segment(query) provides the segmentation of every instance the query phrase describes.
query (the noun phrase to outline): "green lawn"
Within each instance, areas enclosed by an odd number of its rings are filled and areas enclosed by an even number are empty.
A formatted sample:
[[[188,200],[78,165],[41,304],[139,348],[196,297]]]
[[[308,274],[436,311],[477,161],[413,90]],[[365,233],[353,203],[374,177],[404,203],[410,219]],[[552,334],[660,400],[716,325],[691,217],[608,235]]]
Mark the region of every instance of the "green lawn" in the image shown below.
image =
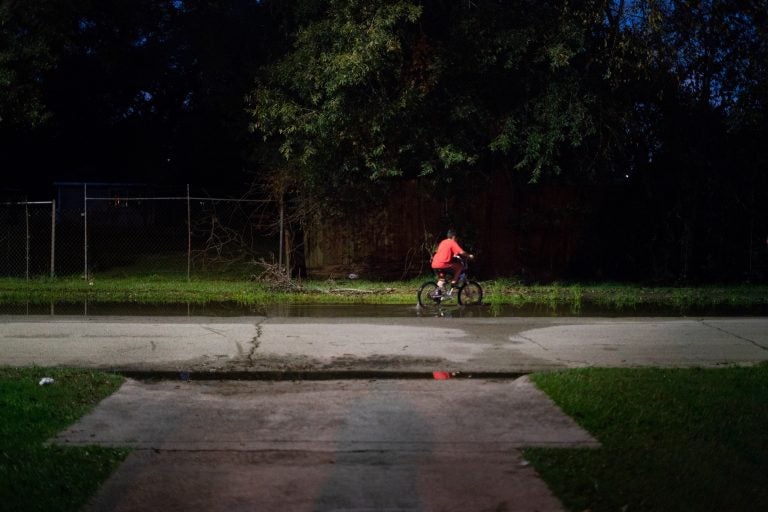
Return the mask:
[[[65,447],[50,445],[46,442],[57,433],[74,422],[88,411],[100,400],[115,391],[123,380],[120,376],[77,370],[30,368],[0,368],[0,485],[0,506],[3,510],[19,512],[34,511],[77,511],[125,457],[128,451],[95,447]],[[45,376],[54,377],[54,384],[42,386],[38,382]]]
[[[97,276],[88,281],[75,277],[24,279],[0,278],[0,304],[45,304],[53,302],[115,302],[149,304],[230,302],[243,305],[296,304],[415,304],[417,286],[430,276],[404,281],[322,280],[294,281],[290,288],[263,282],[244,279],[193,279],[189,282],[182,276],[148,275],[141,277]],[[484,302],[492,308],[499,306],[566,314],[588,314],[593,311],[627,314],[653,314],[661,310],[665,314],[750,313],[764,314],[768,309],[768,285],[750,285],[682,287],[650,287],[621,283],[524,285],[514,281],[499,279],[481,282],[486,293]]]
[[[535,374],[532,380],[603,444],[599,449],[526,449],[525,454],[565,505],[572,511],[735,511],[768,510],[768,364],[749,368],[699,369],[587,369]],[[128,451],[95,447],[63,447],[46,444],[49,439],[91,409],[97,402],[117,389],[122,381],[122,377],[81,370],[28,368],[24,369],[0,368],[0,500],[4,510],[25,511],[77,510],[124,458]],[[37,383],[42,376],[53,376],[55,384],[42,387]]]
[[[768,510],[768,365],[748,368],[709,369],[592,369],[536,374],[533,379],[564,411],[575,419],[602,443],[602,449],[527,449],[525,455],[567,507],[574,511],[710,511],[715,512]]]

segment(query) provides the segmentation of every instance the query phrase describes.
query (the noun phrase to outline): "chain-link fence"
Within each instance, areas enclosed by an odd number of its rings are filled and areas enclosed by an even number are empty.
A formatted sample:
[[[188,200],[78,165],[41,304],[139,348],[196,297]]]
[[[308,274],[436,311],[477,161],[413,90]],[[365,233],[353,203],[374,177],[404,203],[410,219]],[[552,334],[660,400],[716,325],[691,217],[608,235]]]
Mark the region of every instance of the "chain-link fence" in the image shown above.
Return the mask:
[[[119,277],[158,275],[183,277],[212,276],[250,277],[261,270],[256,264],[259,260],[276,261],[280,258],[280,217],[277,204],[271,200],[198,197],[188,195],[149,195],[152,191],[123,185],[95,186],[89,191],[87,184],[76,183],[59,186],[58,201],[0,203],[0,277],[27,277],[75,275],[90,278],[98,274]]]
[[[54,201],[33,202],[24,201],[20,202],[0,202],[0,277],[23,277],[27,278],[44,275],[51,276],[55,274],[55,205]]]
[[[234,277],[247,277],[259,271],[254,263],[261,259],[272,260],[278,258],[279,218],[275,203],[268,200],[195,197],[189,195],[156,197],[124,196],[85,197],[83,218],[84,250],[83,272],[90,276],[101,274],[122,277],[146,275],[199,276],[222,275]]]

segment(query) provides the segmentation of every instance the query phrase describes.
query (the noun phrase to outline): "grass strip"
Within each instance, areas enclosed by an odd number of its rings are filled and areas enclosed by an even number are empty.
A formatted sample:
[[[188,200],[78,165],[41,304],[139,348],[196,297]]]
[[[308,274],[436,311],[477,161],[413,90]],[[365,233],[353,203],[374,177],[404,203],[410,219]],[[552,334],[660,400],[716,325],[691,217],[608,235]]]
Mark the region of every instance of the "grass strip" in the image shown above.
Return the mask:
[[[298,282],[296,290],[279,290],[264,283],[240,279],[187,279],[179,276],[151,275],[140,277],[120,277],[98,276],[87,282],[77,277],[44,278],[30,279],[0,278],[0,305],[63,303],[70,302],[156,304],[183,303],[199,304],[220,303],[235,303],[243,305],[298,304],[415,304],[417,286],[430,276],[410,280],[389,282],[356,280],[313,280]],[[650,287],[623,283],[525,285],[509,280],[482,281],[485,292],[484,302],[491,307],[508,306],[522,310],[572,314],[588,314],[592,311],[631,314],[647,314],[657,312],[680,314],[718,314],[741,313],[762,314],[768,310],[768,285],[699,286],[683,287]]]
[[[601,449],[526,449],[525,455],[568,509],[575,511],[719,511],[768,510],[768,364],[754,367],[715,369],[584,369],[535,374],[532,380],[565,411],[602,443]]]
[[[111,449],[94,446],[84,447],[66,447],[47,444],[48,440],[90,410],[96,403],[116,390],[123,381],[122,377],[84,370],[0,367],[0,483],[0,500],[3,510],[24,511],[77,511],[93,495],[102,481],[107,478],[127,454],[127,450]],[[47,385],[39,385],[41,377],[53,377],[54,383]]]

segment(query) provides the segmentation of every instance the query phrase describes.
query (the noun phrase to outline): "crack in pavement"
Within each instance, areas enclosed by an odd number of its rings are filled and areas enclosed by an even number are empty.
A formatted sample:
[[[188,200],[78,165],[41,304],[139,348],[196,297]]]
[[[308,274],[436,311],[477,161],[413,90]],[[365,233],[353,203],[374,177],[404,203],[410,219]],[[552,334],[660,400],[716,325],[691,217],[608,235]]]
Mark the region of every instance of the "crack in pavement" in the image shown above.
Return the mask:
[[[260,339],[263,333],[262,328],[262,324],[267,320],[263,319],[255,323],[256,334],[251,341],[252,346],[248,354],[247,359],[247,365],[250,369],[255,366],[255,359],[256,353],[261,343]]]
[[[223,332],[214,329],[209,326],[205,325],[201,325],[203,329],[215,334],[220,335],[218,336],[226,337],[227,335]]]
[[[535,345],[545,352],[549,352],[549,349],[545,347],[545,346],[531,338],[518,333],[518,334],[514,336],[510,336],[510,341],[514,337],[520,338],[531,343]]]
[[[705,321],[700,321],[701,324],[705,326],[736,338],[747,342],[760,349],[768,352],[768,347],[764,346],[758,342],[749,338],[740,335],[729,331],[717,326],[712,325]]]
[[[568,358],[558,356],[553,359],[555,362],[563,364],[566,366],[588,366],[591,364],[585,360],[568,359]],[[524,335],[518,332],[516,335],[508,337],[511,342],[516,338],[524,340],[536,346],[540,349],[545,352],[550,352],[550,349],[541,343],[530,337]]]

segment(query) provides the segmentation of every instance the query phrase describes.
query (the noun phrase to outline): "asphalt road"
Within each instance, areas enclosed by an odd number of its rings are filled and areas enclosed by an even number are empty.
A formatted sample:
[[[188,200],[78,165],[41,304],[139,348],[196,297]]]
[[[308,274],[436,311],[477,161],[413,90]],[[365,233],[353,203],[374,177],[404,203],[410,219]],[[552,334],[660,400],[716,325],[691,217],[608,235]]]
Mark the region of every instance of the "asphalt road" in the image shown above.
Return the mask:
[[[143,372],[317,372],[321,371],[428,372],[437,370],[459,372],[527,372],[561,368],[593,366],[627,367],[640,366],[713,366],[735,364],[752,364],[768,360],[768,318],[327,318],[293,318],[239,317],[235,319],[198,317],[66,317],[0,316],[0,365],[70,366]]]

